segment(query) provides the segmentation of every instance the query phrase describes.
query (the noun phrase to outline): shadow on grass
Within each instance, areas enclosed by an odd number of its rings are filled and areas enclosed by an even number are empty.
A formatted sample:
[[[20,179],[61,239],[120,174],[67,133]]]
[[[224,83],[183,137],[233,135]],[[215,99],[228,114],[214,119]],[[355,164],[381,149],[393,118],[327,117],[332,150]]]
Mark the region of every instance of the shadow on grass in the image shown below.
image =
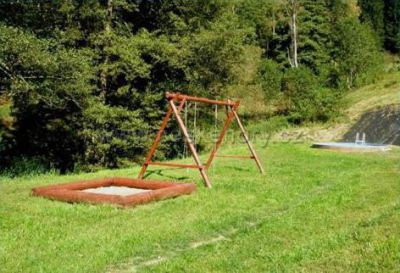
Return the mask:
[[[180,181],[189,179],[189,177],[188,176],[184,176],[176,177],[178,176],[169,175],[162,172],[164,172],[173,169],[166,169],[164,170],[148,170],[144,176],[143,177],[143,178],[147,178],[153,175],[158,175],[158,176],[167,178]]]
[[[353,142],[357,133],[366,133],[366,141],[370,143],[400,145],[400,109],[396,106],[386,106],[375,110],[364,113],[356,123],[348,130],[343,137],[342,141],[349,142]]]

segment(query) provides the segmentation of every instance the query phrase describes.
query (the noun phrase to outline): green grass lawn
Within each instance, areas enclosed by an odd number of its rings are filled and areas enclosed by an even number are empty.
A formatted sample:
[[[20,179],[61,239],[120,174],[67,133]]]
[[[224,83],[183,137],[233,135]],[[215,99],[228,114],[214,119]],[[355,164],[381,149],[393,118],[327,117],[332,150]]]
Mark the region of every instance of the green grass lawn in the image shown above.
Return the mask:
[[[12,179],[0,178],[0,272],[200,272],[400,272],[400,156],[398,150],[380,154],[346,154],[310,149],[306,144],[287,144],[279,143],[266,148],[257,147],[268,174],[261,176],[252,162],[239,160],[217,159],[215,169],[209,173],[214,186],[211,190],[204,188],[197,172],[192,170],[167,171],[149,178],[196,180],[199,190],[192,195],[141,206],[131,209],[121,209],[106,205],[98,206],[79,204],[73,205],[30,196],[30,189],[34,186],[99,177],[122,176],[135,177],[139,168],[106,171],[90,174],[62,176],[50,175]],[[224,153],[245,153],[244,148],[225,148]]]

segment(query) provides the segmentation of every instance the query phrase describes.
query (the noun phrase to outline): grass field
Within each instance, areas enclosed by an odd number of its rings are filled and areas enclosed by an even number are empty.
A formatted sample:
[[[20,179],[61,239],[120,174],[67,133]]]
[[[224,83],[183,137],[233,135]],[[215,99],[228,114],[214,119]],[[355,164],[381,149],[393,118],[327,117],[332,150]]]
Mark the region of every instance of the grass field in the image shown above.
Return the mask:
[[[150,178],[194,180],[198,183],[198,191],[192,195],[150,204],[131,209],[120,209],[110,206],[73,205],[30,196],[30,189],[35,186],[98,177],[121,176],[135,177],[139,168],[67,176],[49,175],[11,179],[0,177],[0,272],[200,272],[400,272],[400,155],[398,150],[383,154],[345,154],[311,149],[305,144],[276,143],[267,148],[257,147],[268,174],[263,176],[257,173],[256,167],[250,162],[221,159],[216,162],[216,168],[209,174],[215,186],[211,190],[203,188],[198,175],[194,170],[166,171],[161,176],[154,174]],[[245,153],[244,148],[225,148],[226,153]]]

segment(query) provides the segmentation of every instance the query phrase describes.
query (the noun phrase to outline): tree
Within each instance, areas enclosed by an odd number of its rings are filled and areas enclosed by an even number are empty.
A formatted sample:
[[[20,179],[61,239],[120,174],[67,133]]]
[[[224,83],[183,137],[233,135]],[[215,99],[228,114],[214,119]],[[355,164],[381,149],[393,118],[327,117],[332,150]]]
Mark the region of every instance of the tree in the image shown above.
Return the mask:
[[[358,0],[349,0],[343,1],[331,0],[327,0],[325,1],[331,12],[332,16],[331,15],[332,23],[333,24],[335,24],[340,20],[348,18],[358,18],[360,14],[360,9],[358,4]]]
[[[297,19],[300,6],[298,0],[289,0],[288,3],[288,13],[290,18],[289,27],[290,25],[291,46],[289,50],[288,48],[288,56],[289,62],[291,66],[296,68],[299,66],[298,61],[298,38]]]
[[[360,21],[364,23],[369,25],[374,31],[378,37],[380,44],[383,44],[385,32],[384,21],[384,0],[359,0],[359,4],[361,9]]]
[[[337,84],[350,88],[356,87],[373,81],[381,71],[383,62],[382,55],[380,51],[379,43],[376,39],[376,37],[371,29],[366,25],[361,24],[357,19],[350,18],[340,21],[336,26],[336,36],[334,40],[334,52],[335,68],[338,74]]]
[[[92,78],[92,70],[89,64],[89,60],[83,51],[59,49],[52,42],[38,38],[29,32],[23,32],[18,29],[11,27],[0,26],[0,41],[4,45],[0,50],[0,61],[2,68],[2,79],[7,88],[8,97],[12,100],[12,108],[11,112],[14,120],[10,133],[13,138],[8,138],[8,143],[12,144],[2,155],[2,160],[9,158],[12,154],[31,157],[41,157],[52,166],[63,171],[72,168],[77,156],[81,153],[81,141],[78,134],[81,129],[83,111],[88,105],[89,96],[92,86],[90,82]]]
[[[282,74],[281,69],[277,63],[271,60],[265,59],[261,64],[259,70],[260,81],[264,92],[264,96],[267,102],[268,101],[276,98],[280,92],[281,88],[282,80]]]
[[[302,10],[299,16],[299,62],[313,70],[315,74],[319,75],[323,73],[327,66],[330,66],[330,57],[332,50],[332,38],[333,30],[331,26],[331,21],[330,19],[332,15],[325,1],[302,0]]]
[[[245,47],[246,40],[251,36],[251,29],[238,25],[238,19],[237,15],[230,13],[223,13],[221,17],[212,22],[208,29],[203,29],[192,35],[185,46],[189,49],[189,53],[186,66],[188,68],[187,72],[189,81],[196,85],[202,90],[207,90],[209,95],[214,96],[221,96],[222,86],[235,82],[235,75],[233,71],[241,62]]]
[[[288,63],[290,67],[297,67],[301,65],[305,65],[311,68],[315,73],[320,74],[329,63],[332,45],[332,37],[333,31],[331,26],[333,14],[330,9],[330,6],[324,1],[299,0],[293,1],[280,2],[282,10],[276,9],[280,15],[275,17],[279,19],[274,27],[275,35],[271,37],[268,46],[268,51],[266,55],[281,64]]]
[[[393,53],[400,53],[400,2],[395,0],[384,0],[385,7],[384,16],[385,37],[384,42],[385,48]]]

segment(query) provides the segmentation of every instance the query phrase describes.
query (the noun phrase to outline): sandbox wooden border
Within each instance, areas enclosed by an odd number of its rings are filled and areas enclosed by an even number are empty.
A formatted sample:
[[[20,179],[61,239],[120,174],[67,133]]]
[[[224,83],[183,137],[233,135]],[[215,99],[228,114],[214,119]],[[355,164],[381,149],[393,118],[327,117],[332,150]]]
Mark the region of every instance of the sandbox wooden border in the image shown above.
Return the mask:
[[[32,189],[32,194],[35,196],[41,196],[49,199],[73,203],[78,202],[97,204],[105,203],[117,205],[123,207],[129,207],[164,199],[176,197],[182,195],[189,194],[196,190],[196,185],[193,183],[175,183],[158,181],[124,178],[112,177],[114,178],[104,178],[61,184],[38,187]],[[107,187],[110,186],[123,186],[151,190],[151,191],[134,194],[126,196],[94,193],[81,191],[85,189],[103,187]]]

